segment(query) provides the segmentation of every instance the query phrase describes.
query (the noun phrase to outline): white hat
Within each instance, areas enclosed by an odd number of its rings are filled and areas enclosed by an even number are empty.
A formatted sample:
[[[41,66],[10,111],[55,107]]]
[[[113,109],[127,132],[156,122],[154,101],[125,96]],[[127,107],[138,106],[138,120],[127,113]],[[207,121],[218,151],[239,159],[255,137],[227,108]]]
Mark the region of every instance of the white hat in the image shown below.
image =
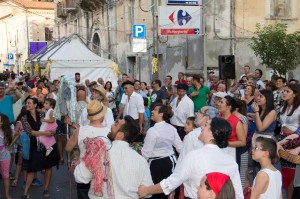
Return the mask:
[[[215,96],[221,98],[223,98],[228,95],[227,93],[223,92],[217,92],[212,94]]]

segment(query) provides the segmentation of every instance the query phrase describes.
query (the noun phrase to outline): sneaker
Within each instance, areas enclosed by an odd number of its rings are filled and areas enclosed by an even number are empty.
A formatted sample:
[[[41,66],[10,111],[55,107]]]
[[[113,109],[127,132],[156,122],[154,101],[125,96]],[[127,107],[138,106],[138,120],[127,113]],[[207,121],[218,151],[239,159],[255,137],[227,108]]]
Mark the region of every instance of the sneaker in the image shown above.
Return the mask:
[[[46,151],[46,156],[45,154],[46,157],[49,156],[53,149],[52,147],[48,148]]]
[[[32,184],[34,186],[42,186],[43,184],[40,180],[36,178],[37,179],[33,179]]]
[[[49,198],[50,196],[49,191],[48,190],[44,190],[43,195],[44,198]]]

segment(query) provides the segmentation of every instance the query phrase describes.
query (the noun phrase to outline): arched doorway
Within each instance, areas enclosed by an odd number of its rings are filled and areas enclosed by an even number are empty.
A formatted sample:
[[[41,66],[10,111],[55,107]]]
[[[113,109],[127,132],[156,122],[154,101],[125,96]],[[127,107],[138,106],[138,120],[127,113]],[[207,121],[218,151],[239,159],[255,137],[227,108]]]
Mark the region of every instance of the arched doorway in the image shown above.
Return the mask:
[[[98,34],[99,33],[95,33],[93,36],[92,42],[93,42],[92,48],[93,52],[99,55],[100,55],[101,51],[100,50],[100,38]]]

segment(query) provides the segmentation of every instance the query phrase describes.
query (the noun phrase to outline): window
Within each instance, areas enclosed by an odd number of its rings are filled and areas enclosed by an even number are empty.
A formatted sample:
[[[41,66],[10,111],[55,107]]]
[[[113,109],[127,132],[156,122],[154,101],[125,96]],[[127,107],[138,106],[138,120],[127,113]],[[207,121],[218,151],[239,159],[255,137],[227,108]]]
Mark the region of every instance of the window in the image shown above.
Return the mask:
[[[296,17],[296,12],[297,0],[266,0],[267,6],[266,5],[267,11],[267,17],[269,17],[271,19],[295,19]]]
[[[45,27],[45,40],[48,41],[52,41],[53,39],[53,30],[47,27]]]

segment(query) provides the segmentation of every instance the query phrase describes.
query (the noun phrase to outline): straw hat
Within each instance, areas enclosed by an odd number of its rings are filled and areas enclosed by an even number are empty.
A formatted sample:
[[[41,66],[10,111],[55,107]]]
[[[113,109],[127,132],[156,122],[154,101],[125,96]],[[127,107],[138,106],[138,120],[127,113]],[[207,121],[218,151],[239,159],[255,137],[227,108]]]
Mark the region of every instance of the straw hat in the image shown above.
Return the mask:
[[[107,107],[102,105],[98,100],[92,100],[92,101],[88,103],[87,108],[88,115],[87,118],[92,121],[95,120],[99,120],[97,119],[103,118],[107,111]]]
[[[94,91],[96,91],[100,92],[101,95],[105,97],[106,97],[106,90],[101,86],[99,86],[95,88],[94,87]]]

